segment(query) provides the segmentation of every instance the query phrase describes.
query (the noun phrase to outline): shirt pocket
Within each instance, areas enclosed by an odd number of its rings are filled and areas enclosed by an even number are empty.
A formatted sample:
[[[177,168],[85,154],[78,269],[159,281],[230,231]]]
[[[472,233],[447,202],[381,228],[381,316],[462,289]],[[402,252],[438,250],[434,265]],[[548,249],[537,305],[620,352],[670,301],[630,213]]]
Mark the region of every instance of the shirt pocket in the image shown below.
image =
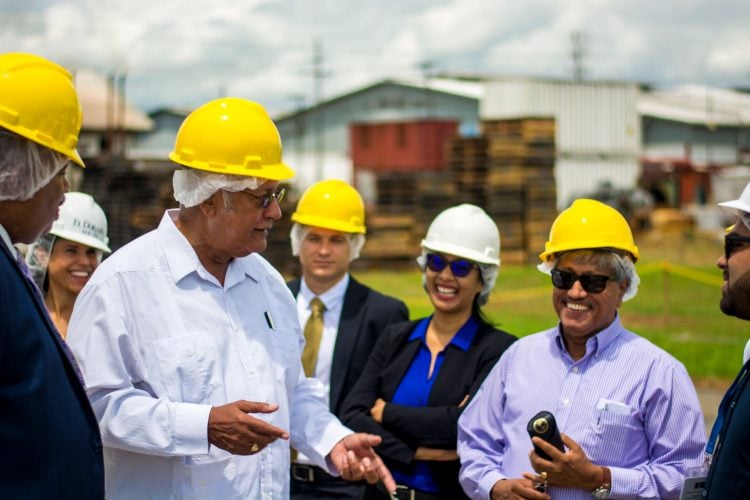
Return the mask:
[[[284,382],[289,390],[295,386],[301,370],[301,354],[299,346],[299,341],[296,334],[296,330],[289,330],[287,331],[279,329],[271,338],[271,344],[274,352],[270,355],[274,358],[274,374],[278,382]]]
[[[237,477],[237,463],[235,458],[222,450],[216,450],[219,452],[203,456],[186,457],[184,461],[175,462],[173,491],[179,492],[178,498],[186,500],[191,499],[222,498],[237,498],[238,494],[235,488],[235,484]],[[244,472],[254,475],[255,471],[249,467]],[[246,464],[252,459],[248,460],[249,457],[242,457]]]
[[[622,405],[629,410],[625,414],[622,407],[619,412],[604,410],[597,410],[596,421],[593,426],[596,449],[600,452],[589,457],[592,461],[603,460],[605,464],[613,457],[622,457],[625,463],[629,463],[633,460],[637,461],[646,451],[645,437],[642,419],[634,409]]]
[[[167,395],[174,401],[193,403],[206,403],[214,391],[219,387],[220,373],[220,366],[218,356],[218,351],[212,340],[204,335],[186,334],[157,340],[153,343],[155,356]]]

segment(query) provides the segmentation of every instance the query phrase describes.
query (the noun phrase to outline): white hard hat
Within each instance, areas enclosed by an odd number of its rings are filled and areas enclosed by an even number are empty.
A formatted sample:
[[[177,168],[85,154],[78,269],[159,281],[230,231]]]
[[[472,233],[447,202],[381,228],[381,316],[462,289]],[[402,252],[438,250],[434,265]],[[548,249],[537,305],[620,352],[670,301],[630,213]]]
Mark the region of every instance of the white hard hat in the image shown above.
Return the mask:
[[[461,204],[447,209],[438,214],[429,227],[427,234],[420,244],[424,249],[462,257],[478,263],[500,266],[500,235],[497,226],[482,208],[471,204]]]
[[[59,217],[53,224],[49,233],[61,238],[69,240],[106,252],[112,252],[108,246],[107,225],[107,220],[103,210],[94,200],[92,196],[79,192],[70,192],[65,195],[65,202],[61,205]]]
[[[750,213],[750,182],[745,188],[742,193],[738,199],[720,203],[717,204],[721,207],[732,209],[747,213]]]

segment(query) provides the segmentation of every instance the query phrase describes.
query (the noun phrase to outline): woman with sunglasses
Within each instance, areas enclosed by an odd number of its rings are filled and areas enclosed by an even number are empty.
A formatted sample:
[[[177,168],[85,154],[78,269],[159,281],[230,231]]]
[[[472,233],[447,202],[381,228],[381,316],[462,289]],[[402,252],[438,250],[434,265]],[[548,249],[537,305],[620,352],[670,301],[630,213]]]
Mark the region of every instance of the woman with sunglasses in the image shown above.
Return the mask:
[[[42,290],[45,302],[51,318],[58,331],[64,339],[67,335],[68,323],[71,317],[75,300],[101,261],[104,252],[109,253],[106,217],[102,209],[89,194],[78,192],[68,192],[59,210],[59,217],[53,224],[50,232],[31,245],[25,259],[38,286]]]
[[[552,328],[520,339],[505,353],[485,381],[481,392],[459,420],[458,450],[461,457],[461,485],[472,498],[578,499],[603,498],[679,498],[687,470],[702,465],[705,440],[702,412],[693,384],[684,366],[665,351],[623,327],[618,311],[623,302],[635,296],[640,282],[634,264],[640,256],[627,221],[615,209],[597,201],[580,198],[558,216],[552,226],[539,269],[552,276],[552,302],[560,322]],[[539,411],[550,411],[556,416],[565,452],[536,436],[531,441],[526,426]],[[531,450],[532,444],[551,459]]]
[[[462,204],[445,210],[435,218],[421,244],[422,252],[417,261],[423,273],[423,285],[434,309],[430,317],[390,326],[379,339],[359,380],[344,403],[343,419],[351,428],[380,435],[384,440],[377,450],[390,469],[399,486],[399,498],[430,499],[449,499],[466,498],[458,482],[459,461],[456,451],[457,419],[501,354],[517,338],[493,327],[482,313],[481,306],[487,301],[499,271],[500,235],[495,223],[482,209],[474,205]],[[364,498],[389,498],[385,491],[369,485]]]

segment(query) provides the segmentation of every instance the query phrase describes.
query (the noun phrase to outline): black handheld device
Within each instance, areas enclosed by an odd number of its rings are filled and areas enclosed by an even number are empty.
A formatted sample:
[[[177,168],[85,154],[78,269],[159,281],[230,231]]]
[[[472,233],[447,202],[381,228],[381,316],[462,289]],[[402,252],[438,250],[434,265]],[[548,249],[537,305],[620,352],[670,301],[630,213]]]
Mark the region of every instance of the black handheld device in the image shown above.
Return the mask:
[[[527,424],[527,430],[531,438],[536,436],[548,442],[557,448],[563,453],[565,450],[554,415],[547,411],[541,411],[532,417]],[[551,460],[548,454],[535,446],[535,450],[538,455],[544,459]]]

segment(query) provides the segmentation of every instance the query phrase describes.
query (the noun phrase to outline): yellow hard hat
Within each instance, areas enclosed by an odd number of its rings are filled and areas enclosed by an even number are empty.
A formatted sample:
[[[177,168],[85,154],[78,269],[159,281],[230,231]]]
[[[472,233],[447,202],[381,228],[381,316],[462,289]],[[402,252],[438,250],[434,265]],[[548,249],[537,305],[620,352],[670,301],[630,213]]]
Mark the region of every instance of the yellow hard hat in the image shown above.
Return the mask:
[[[72,76],[66,69],[44,58],[32,54],[18,53],[0,54],[0,126],[41,145],[63,154],[83,168],[84,164],[76,148],[82,121],[82,113]]]
[[[349,233],[366,233],[364,203],[358,191],[344,181],[334,179],[320,181],[310,186],[303,194],[291,218],[296,223]]]
[[[548,240],[545,245],[545,251],[539,255],[543,263],[552,260],[557,253],[578,249],[609,248],[621,250],[631,254],[635,263],[640,256],[629,225],[625,218],[615,209],[599,201],[588,199],[578,199],[567,209],[560,213],[552,225]]]
[[[294,170],[282,162],[282,147],[278,130],[264,108],[259,104],[242,98],[221,98],[209,102],[190,113],[183,122],[177,134],[174,150],[169,154],[169,158],[176,163],[192,168],[217,173],[244,176],[280,181],[293,177]]]

